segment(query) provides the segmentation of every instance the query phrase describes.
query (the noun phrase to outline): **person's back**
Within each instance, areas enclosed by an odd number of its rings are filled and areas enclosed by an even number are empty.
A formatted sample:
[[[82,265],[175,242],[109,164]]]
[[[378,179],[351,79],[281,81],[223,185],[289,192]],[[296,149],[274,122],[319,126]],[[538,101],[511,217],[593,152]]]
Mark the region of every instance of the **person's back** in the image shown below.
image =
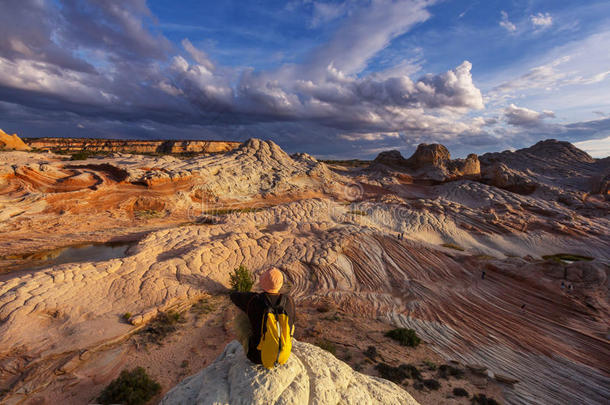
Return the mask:
[[[261,353],[257,348],[262,336],[262,325],[264,314],[270,303],[275,308],[281,301],[283,296],[285,296],[284,305],[284,309],[288,315],[289,324],[292,336],[294,332],[295,312],[295,307],[293,299],[288,295],[280,294],[279,291],[283,283],[283,277],[281,272],[276,269],[270,269],[263,274],[260,281],[261,286],[264,291],[263,293],[245,292],[234,292],[229,295],[233,303],[247,314],[250,324],[252,332],[248,340],[247,357],[253,362],[257,364],[262,364]]]

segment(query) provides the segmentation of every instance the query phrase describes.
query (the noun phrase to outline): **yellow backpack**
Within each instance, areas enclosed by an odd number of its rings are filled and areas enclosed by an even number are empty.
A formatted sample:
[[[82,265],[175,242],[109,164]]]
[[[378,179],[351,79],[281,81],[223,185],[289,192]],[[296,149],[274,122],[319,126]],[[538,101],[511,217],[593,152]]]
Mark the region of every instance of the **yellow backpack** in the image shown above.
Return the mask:
[[[267,295],[263,293],[266,308],[262,318],[261,333],[261,338],[257,348],[261,353],[261,357],[262,363],[265,368],[270,369],[277,365],[285,364],[290,355],[292,346],[292,334],[294,331],[294,326],[291,331],[288,315],[286,309],[287,297],[282,295],[275,306],[272,305]]]

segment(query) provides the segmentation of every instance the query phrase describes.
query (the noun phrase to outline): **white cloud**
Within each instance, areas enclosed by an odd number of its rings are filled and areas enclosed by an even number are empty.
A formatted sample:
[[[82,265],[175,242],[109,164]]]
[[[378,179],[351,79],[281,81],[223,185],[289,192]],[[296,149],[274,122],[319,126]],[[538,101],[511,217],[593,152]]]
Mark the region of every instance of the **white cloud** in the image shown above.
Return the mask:
[[[610,136],[602,139],[593,139],[574,143],[575,146],[585,151],[595,158],[604,158],[610,156]]]
[[[514,33],[517,29],[517,27],[509,20],[508,15],[503,9],[501,12],[501,19],[499,23],[500,26],[504,28],[508,31],[512,33]]]
[[[544,110],[546,111],[539,112],[526,108],[517,106],[511,103],[504,111],[504,117],[507,123],[514,126],[525,127],[532,127],[542,125],[545,118],[552,118],[556,116],[552,111]]]
[[[533,25],[538,28],[544,28],[549,27],[553,24],[553,20],[551,15],[548,13],[539,13],[535,15],[530,15],[530,20]]]

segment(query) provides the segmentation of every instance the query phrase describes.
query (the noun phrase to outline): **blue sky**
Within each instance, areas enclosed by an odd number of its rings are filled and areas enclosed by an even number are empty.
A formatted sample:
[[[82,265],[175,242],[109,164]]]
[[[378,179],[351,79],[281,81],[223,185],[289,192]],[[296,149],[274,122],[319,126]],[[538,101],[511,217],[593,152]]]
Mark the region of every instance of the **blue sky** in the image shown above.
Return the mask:
[[[545,138],[571,141],[598,157],[610,155],[610,1],[421,1],[413,0],[335,1],[242,1],[96,0],[5,0],[0,18],[0,128],[26,136],[60,136],[159,139],[219,139],[242,140],[252,137],[271,139],[290,152],[308,152],[322,158],[372,158],[381,150],[396,149],[409,156],[419,142],[446,144],[454,156],[525,147]]]

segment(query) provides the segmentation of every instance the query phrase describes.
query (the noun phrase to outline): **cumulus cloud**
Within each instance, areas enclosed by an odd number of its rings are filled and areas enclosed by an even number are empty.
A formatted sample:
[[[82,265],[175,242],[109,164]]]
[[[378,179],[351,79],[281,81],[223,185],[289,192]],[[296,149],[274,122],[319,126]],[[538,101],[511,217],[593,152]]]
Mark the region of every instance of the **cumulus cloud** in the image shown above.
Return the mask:
[[[508,31],[512,33],[514,33],[517,29],[516,25],[512,23],[509,19],[507,12],[506,13],[503,9],[501,12],[501,19],[499,23],[500,26],[504,28]]]
[[[539,13],[535,15],[530,15],[530,20],[534,27],[539,28],[543,27],[545,28],[550,26],[554,23],[553,22],[552,16],[548,13]]]
[[[514,126],[527,127],[533,127],[542,125],[545,118],[552,118],[556,115],[551,111],[547,110],[540,112],[510,104],[504,111],[504,117],[507,123]]]

